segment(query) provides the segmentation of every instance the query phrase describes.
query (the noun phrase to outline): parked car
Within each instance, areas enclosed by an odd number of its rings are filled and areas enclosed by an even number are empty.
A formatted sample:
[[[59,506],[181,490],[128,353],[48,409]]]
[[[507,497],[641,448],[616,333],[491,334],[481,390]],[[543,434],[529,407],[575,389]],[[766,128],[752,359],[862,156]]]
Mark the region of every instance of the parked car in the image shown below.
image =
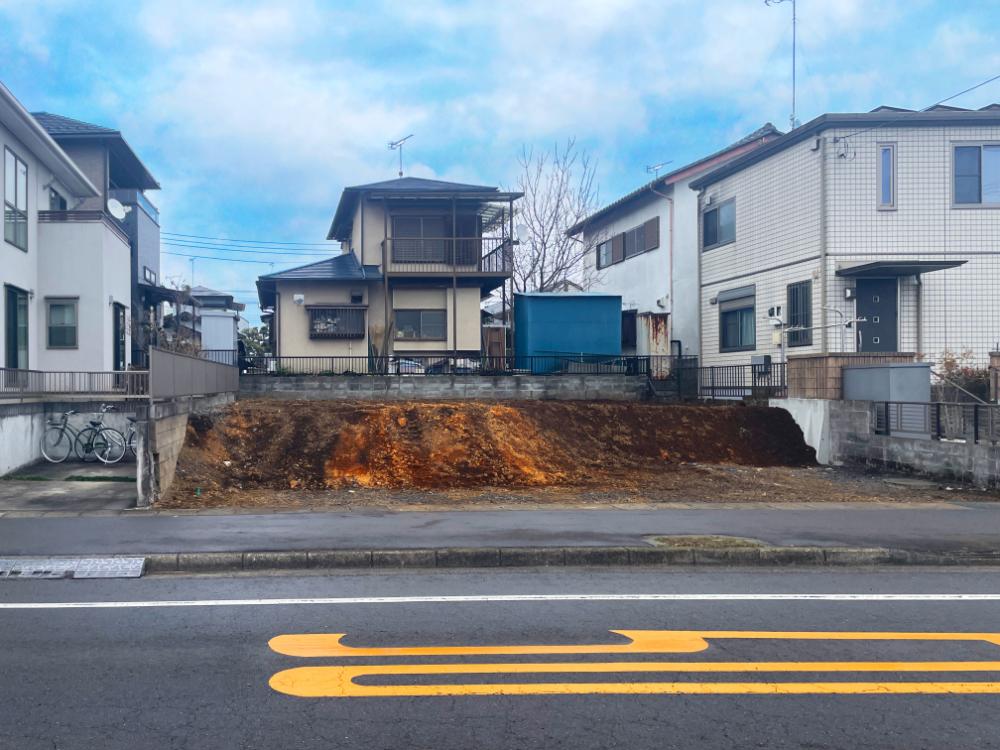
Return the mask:
[[[423,364],[415,360],[406,358],[393,358],[390,363],[389,371],[393,374],[415,374],[420,375],[425,374],[425,368]]]

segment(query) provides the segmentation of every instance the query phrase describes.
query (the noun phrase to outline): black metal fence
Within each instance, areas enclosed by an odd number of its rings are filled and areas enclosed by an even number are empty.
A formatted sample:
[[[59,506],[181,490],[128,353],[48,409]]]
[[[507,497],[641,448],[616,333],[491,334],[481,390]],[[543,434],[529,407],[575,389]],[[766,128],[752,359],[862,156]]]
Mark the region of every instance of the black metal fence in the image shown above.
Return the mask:
[[[483,356],[476,352],[456,355],[397,355],[380,357],[350,356],[271,356],[249,355],[245,357],[241,369],[246,374],[285,376],[406,376],[451,375],[474,376],[510,375],[580,375],[621,374],[647,377],[654,373],[669,373],[671,366],[668,357],[576,355],[509,356]]]
[[[983,442],[1000,442],[1000,406],[974,403],[936,402],[872,402],[874,428],[875,434],[920,437],[941,440],[956,440],[975,443]]]

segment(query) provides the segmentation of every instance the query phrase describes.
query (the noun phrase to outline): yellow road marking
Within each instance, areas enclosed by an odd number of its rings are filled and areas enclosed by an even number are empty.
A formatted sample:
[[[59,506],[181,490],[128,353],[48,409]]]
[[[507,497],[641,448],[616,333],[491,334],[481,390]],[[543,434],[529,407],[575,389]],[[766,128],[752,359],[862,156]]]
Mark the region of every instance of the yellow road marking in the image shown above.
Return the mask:
[[[360,685],[355,682],[358,677],[388,676],[483,674],[523,674],[663,672],[697,673],[728,672],[951,672],[1000,671],[1000,662],[763,662],[751,663],[729,662],[632,662],[626,663],[369,665],[359,666],[299,667],[272,675],[269,684],[274,691],[297,697],[371,697],[489,695],[594,694],[880,694],[1000,693],[1000,682],[683,682],[535,683]]]
[[[269,647],[277,653],[299,657],[363,657],[529,655],[650,653],[694,653],[708,649],[710,639],[836,640],[949,641],[980,641],[1000,646],[1000,633],[974,633],[799,631],[678,631],[656,630],[614,630],[609,632],[625,637],[630,642],[623,644],[477,646],[385,647],[351,647],[340,643],[346,634],[301,634],[279,635],[269,641]]]

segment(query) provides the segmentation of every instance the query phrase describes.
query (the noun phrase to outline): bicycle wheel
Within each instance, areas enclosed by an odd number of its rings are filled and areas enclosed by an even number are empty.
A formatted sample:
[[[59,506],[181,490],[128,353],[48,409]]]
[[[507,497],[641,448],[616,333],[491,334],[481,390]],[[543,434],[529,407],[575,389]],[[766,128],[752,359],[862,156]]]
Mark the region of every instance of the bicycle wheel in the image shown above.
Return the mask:
[[[63,462],[70,454],[73,450],[73,441],[63,428],[53,426],[46,429],[41,439],[40,448],[43,457],[50,462],[55,463]]]
[[[136,446],[136,433],[134,429],[128,434],[127,444],[127,448],[128,452],[132,454],[133,459],[137,459]]]
[[[81,461],[88,462],[92,462],[97,460],[97,455],[96,450],[105,448],[102,440],[99,444],[99,431],[93,427],[86,427],[78,433],[75,443],[75,451],[77,456]]]
[[[113,464],[119,462],[124,457],[126,450],[126,441],[124,435],[119,431],[113,428],[103,428],[99,433],[95,441],[95,452],[99,460],[106,464]]]

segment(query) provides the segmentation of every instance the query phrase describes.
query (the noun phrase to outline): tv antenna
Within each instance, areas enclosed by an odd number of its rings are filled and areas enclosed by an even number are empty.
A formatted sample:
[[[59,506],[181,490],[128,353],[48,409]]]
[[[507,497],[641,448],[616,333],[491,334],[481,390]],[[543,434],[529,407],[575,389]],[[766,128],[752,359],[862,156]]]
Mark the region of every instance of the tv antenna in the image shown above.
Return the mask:
[[[399,177],[403,178],[403,146],[407,140],[413,137],[413,133],[406,136],[398,140],[389,142],[388,145],[389,150],[398,150],[399,154]]]
[[[645,168],[647,173],[654,174],[654,177],[658,177],[659,171],[665,167],[673,162],[673,160],[669,160],[652,165],[647,165]]]
[[[798,121],[796,117],[796,58],[797,36],[797,13],[796,0],[764,0],[766,6],[770,6],[777,5],[786,2],[791,2],[792,8],[792,109],[790,117],[790,126],[792,130],[798,127]]]

